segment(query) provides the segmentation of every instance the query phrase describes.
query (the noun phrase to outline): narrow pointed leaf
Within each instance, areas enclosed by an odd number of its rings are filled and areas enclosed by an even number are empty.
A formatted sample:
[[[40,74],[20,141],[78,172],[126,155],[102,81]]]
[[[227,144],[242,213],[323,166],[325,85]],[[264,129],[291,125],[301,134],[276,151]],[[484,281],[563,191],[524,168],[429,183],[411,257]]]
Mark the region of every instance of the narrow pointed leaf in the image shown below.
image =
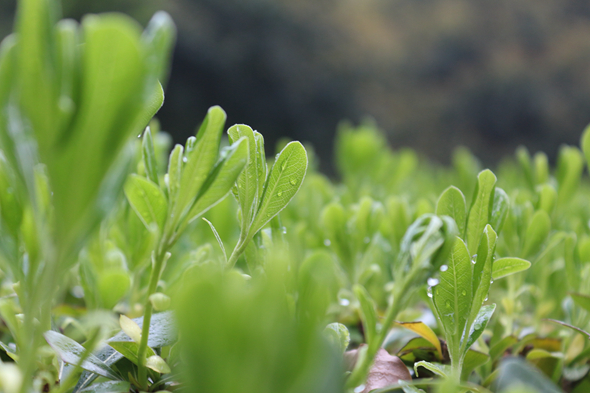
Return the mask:
[[[148,179],[152,181],[154,184],[159,185],[158,175],[157,170],[157,164],[155,156],[153,141],[151,131],[148,126],[144,132],[142,143],[142,157],[145,169]]]
[[[509,257],[501,258],[494,261],[492,267],[492,277],[494,280],[519,272],[526,270],[531,266],[531,263],[525,259]]]
[[[479,173],[476,188],[474,194],[473,201],[468,215],[466,231],[466,242],[471,255],[476,254],[483,231],[489,220],[492,206],[494,186],[496,182],[496,177],[492,171],[486,169]]]
[[[460,235],[464,237],[466,221],[466,204],[464,195],[459,189],[453,186],[449,186],[440,196],[436,208],[436,214],[440,216],[447,215],[455,220]]]
[[[472,350],[468,350],[465,357],[463,365],[462,376],[462,380],[467,380],[472,371],[478,367],[486,363],[490,360],[490,356],[484,353],[478,351]]]
[[[251,233],[255,233],[260,229],[282,210],[285,208],[300,188],[305,176],[308,162],[305,148],[298,142],[290,142],[279,154],[269,174],[260,205],[255,218],[252,224]]]
[[[227,261],[227,256],[223,242],[214,226],[210,221],[203,217],[202,219],[209,225],[219,245],[224,257],[225,261]]]
[[[257,156],[257,162],[258,180],[258,194],[260,198],[263,193],[268,171],[265,152],[264,145],[264,139],[262,135],[258,132],[254,130],[254,136],[256,144]]]
[[[202,187],[214,166],[217,160],[222,132],[226,117],[225,113],[219,106],[210,108],[205,119],[198,132],[194,148],[189,151],[188,145],[185,155],[186,161],[181,178],[180,187],[177,203],[174,207],[174,214],[179,219],[183,218],[188,214]]]
[[[508,349],[518,342],[518,338],[514,335],[510,335],[505,337],[501,340],[491,347],[489,352],[491,359],[493,362],[500,358]]]
[[[235,183],[237,178],[244,169],[248,160],[248,143],[246,139],[240,139],[228,148],[222,150],[221,155],[223,157],[213,170],[203,187],[204,192],[199,196],[188,217],[189,222],[194,220],[199,217],[225,198]]]
[[[487,225],[484,231],[484,235],[481,239],[481,241],[473,271],[473,292],[474,294],[469,323],[472,323],[476,318],[483,303],[487,298],[492,278],[492,266],[496,243],[497,236],[493,229],[490,225]]]
[[[523,256],[530,257],[534,255],[542,248],[543,244],[549,233],[551,228],[551,220],[548,214],[543,210],[538,210],[533,216],[527,228],[524,240],[524,244],[522,254]]]
[[[49,345],[54,349],[63,362],[77,366],[87,350],[75,341],[55,331],[46,331],[44,336]],[[121,378],[108,366],[101,360],[92,354],[89,354],[80,366],[85,370],[107,378],[117,380]]]
[[[183,146],[177,144],[172,151],[169,158],[168,169],[168,192],[170,204],[172,208],[176,205],[183,169],[183,153],[184,149]]]
[[[132,174],[129,177],[124,187],[125,194],[132,208],[137,214],[147,228],[152,224],[156,224],[159,228],[163,228],[164,223],[166,219],[167,209],[167,203],[166,198],[161,189],[149,180],[138,175]]]
[[[242,217],[242,227],[243,231],[247,231],[255,215],[262,193],[259,193],[259,183],[264,184],[266,179],[259,178],[257,146],[253,130],[248,125],[234,125],[228,131],[229,138],[232,143],[236,142],[241,138],[246,138],[248,147],[248,162],[243,172],[241,173],[236,182],[238,197],[238,201],[240,205]]]
[[[471,325],[465,349],[467,351],[474,342],[480,337],[488,323],[495,310],[496,305],[494,304],[481,307],[472,325]]]
[[[494,196],[492,205],[492,209],[489,222],[490,224],[498,234],[501,230],[509,208],[510,206],[510,200],[508,196],[504,190],[500,188],[496,187],[494,192]]]
[[[377,332],[376,328],[377,322],[377,318],[374,301],[371,298],[369,294],[363,286],[359,285],[355,285],[353,289],[356,297],[360,304],[361,317],[365,331],[366,341],[369,346],[375,346],[374,342],[377,336]]]

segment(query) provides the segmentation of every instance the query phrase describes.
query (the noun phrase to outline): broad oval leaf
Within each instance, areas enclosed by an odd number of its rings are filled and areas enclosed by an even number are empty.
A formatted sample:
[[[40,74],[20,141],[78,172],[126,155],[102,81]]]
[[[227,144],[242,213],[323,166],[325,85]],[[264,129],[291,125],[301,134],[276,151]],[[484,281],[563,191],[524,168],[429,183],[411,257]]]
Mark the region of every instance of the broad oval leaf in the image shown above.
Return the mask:
[[[49,345],[54,349],[63,362],[73,365],[78,365],[87,350],[75,341],[55,331],[46,331],[44,336]],[[118,380],[121,378],[110,367],[101,360],[91,353],[86,358],[82,363],[80,367],[88,371],[110,379]]]
[[[447,215],[455,220],[460,235],[464,237],[466,221],[466,204],[464,194],[456,187],[450,186],[442,193],[438,200],[436,208],[436,213],[438,216]]]
[[[141,340],[141,329],[137,323],[131,319],[124,315],[121,315],[119,320],[122,331],[130,337],[134,341],[138,344]]]
[[[479,173],[472,204],[468,215],[465,239],[469,250],[472,255],[476,253],[478,248],[483,231],[489,221],[493,199],[494,186],[496,182],[496,177],[492,171],[487,169]]]
[[[299,190],[304,179],[306,172],[308,163],[307,154],[302,144],[298,142],[290,142],[279,154],[271,170],[264,188],[264,192],[255,218],[250,229],[251,236],[260,229],[282,210],[283,210]]]
[[[440,341],[436,335],[429,326],[421,322],[395,322],[400,326],[412,331],[418,334],[434,345],[441,358],[443,357]]]
[[[524,259],[512,257],[506,257],[495,260],[492,266],[492,277],[494,280],[500,278],[519,272],[526,270],[531,266],[530,262]]]
[[[473,297],[472,288],[472,264],[468,249],[462,239],[457,238],[447,263],[447,269],[440,273],[440,283],[433,288],[433,300],[439,315],[442,321],[444,329],[448,337],[456,336],[458,342],[459,342],[471,310]]]
[[[146,362],[146,367],[151,369],[157,372],[162,374],[166,374],[171,372],[171,370],[167,363],[161,357],[157,355],[153,355],[148,358]]]
[[[152,224],[156,224],[162,230],[167,214],[167,203],[166,198],[161,189],[155,184],[149,180],[138,175],[132,174],[129,177],[124,187],[124,191],[131,206],[147,228]]]

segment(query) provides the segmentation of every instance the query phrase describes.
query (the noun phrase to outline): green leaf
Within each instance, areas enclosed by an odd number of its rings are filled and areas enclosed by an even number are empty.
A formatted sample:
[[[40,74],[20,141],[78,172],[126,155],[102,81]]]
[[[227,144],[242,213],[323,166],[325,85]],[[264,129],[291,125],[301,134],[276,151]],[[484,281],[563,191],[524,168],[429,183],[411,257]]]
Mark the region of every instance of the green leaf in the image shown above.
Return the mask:
[[[400,326],[412,331],[418,334],[432,344],[436,349],[441,359],[443,357],[441,345],[440,341],[436,335],[429,326],[422,322],[395,322]]]
[[[306,173],[308,161],[305,149],[301,143],[297,142],[290,142],[279,154],[271,170],[266,183],[260,205],[250,229],[252,235],[259,230],[283,209],[285,208],[300,188]]]
[[[327,338],[335,347],[339,349],[342,354],[345,352],[348,347],[350,340],[350,334],[348,330],[345,325],[336,322],[327,325],[323,332]]]
[[[478,351],[472,350],[468,350],[465,357],[463,365],[462,374],[462,380],[467,380],[472,371],[476,368],[486,363],[490,360],[490,356],[484,353]]]
[[[169,14],[160,10],[154,14],[147,26],[142,36],[142,40],[149,49],[146,61],[151,72],[164,86],[168,78],[168,71],[169,62],[176,37],[176,28]]]
[[[463,236],[465,232],[466,218],[466,204],[464,195],[459,189],[453,186],[449,186],[441,195],[438,200],[436,208],[436,214],[440,216],[447,215],[455,220],[460,235]]]
[[[481,240],[476,260],[473,271],[473,301],[468,325],[472,323],[476,318],[483,303],[487,297],[492,278],[492,266],[496,243],[497,236],[493,229],[489,224],[484,230],[484,235]]]
[[[496,182],[496,177],[491,170],[487,169],[479,173],[478,180],[474,194],[473,201],[468,215],[466,231],[466,241],[470,254],[476,254],[484,228],[488,224],[490,217],[493,200],[494,186]]]
[[[225,261],[227,261],[227,256],[223,242],[214,226],[210,221],[203,217],[202,219],[208,224],[212,231],[219,245],[224,257]]]
[[[102,306],[107,309],[112,309],[126,294],[130,287],[131,283],[129,274],[127,271],[120,268],[110,268],[101,272],[98,278],[97,287],[102,300]]]
[[[548,215],[544,210],[537,210],[533,216],[527,228],[524,240],[522,255],[526,257],[530,257],[536,254],[541,248],[551,229],[551,220]]]
[[[582,150],[586,159],[586,166],[590,165],[590,125],[587,125],[582,134],[580,144],[582,148]]]
[[[177,144],[171,152],[169,157],[167,179],[168,192],[171,210],[173,210],[177,203],[178,193],[180,189],[181,180],[183,171],[183,155],[184,149],[182,145]]]
[[[573,196],[578,187],[580,181],[583,168],[583,158],[582,154],[578,148],[569,146],[562,146],[559,152],[558,157],[556,177],[558,184],[558,199],[561,205],[562,204],[570,200]]]
[[[549,184],[543,184],[538,187],[539,202],[538,205],[538,209],[543,210],[550,216],[554,210],[556,204],[557,198],[557,192],[553,186]]]
[[[257,154],[257,162],[256,160],[258,175],[258,193],[259,199],[263,193],[268,171],[265,152],[263,135],[256,131],[254,131],[254,136],[256,144]]]
[[[170,367],[168,365],[160,356],[154,355],[155,356],[151,356],[147,359],[146,366],[147,367],[159,373],[164,374],[170,373],[171,371]]]
[[[130,391],[131,386],[130,382],[124,381],[108,381],[104,382],[95,384],[90,387],[83,389],[78,392],[82,393],[126,393]]]
[[[148,339],[148,347],[156,348],[160,348],[174,344],[177,339],[177,331],[172,312],[164,312],[154,314],[151,320]],[[105,346],[94,354],[108,366],[116,363],[124,356],[109,346]],[[72,392],[75,393],[86,387],[96,379],[96,374],[84,372],[80,377],[76,386]],[[107,341],[130,341],[129,336],[122,331]],[[143,327],[143,317],[132,319],[139,327]]]
[[[132,320],[124,315],[120,315],[119,321],[122,331],[130,337],[134,341],[138,344],[141,340],[141,333],[142,335],[141,329],[136,322]]]
[[[374,303],[369,294],[363,286],[356,284],[353,288],[356,297],[360,304],[361,317],[365,333],[366,340],[369,347],[374,346],[377,338],[377,316]]]
[[[526,270],[532,265],[529,261],[520,258],[508,257],[504,257],[506,258],[501,258],[494,261],[492,267],[492,277],[494,280],[519,272]]]
[[[161,312],[161,311],[165,311],[169,309],[171,304],[171,300],[170,297],[160,292],[156,292],[149,296],[149,300],[155,310]]]
[[[148,179],[152,181],[155,184],[159,186],[159,182],[157,170],[157,164],[154,149],[153,140],[151,132],[150,127],[147,127],[144,132],[142,142],[142,155],[143,161]]]
[[[225,198],[235,183],[237,178],[243,170],[247,163],[248,157],[248,143],[246,139],[240,139],[229,147],[222,150],[220,160],[215,167],[204,185],[202,193],[198,198],[188,216],[189,223],[199,217]]]
[[[495,189],[493,202],[492,209],[490,217],[490,224],[498,234],[502,231],[503,224],[510,206],[510,200],[508,196],[504,190],[500,188],[496,187]]]
[[[85,355],[86,349],[75,341],[55,331],[46,331],[44,336],[49,345],[54,349],[63,362],[68,364],[77,365]],[[80,366],[80,367],[88,371],[110,379],[120,380],[120,377],[111,368],[93,354],[89,354]]]
[[[260,173],[258,160],[260,159],[253,130],[248,125],[234,125],[228,131],[229,138],[232,143],[236,142],[241,138],[246,138],[248,147],[248,163],[236,182],[238,200],[241,209],[242,231],[246,233],[255,216],[262,193],[259,193],[259,185],[265,183],[266,178],[259,178]]]
[[[498,359],[511,347],[518,342],[518,337],[511,335],[505,337],[501,340],[491,347],[489,352],[492,362],[494,362]]]
[[[465,348],[466,352],[471,346],[481,335],[485,329],[496,308],[495,304],[482,306],[470,328],[467,341]]]
[[[587,311],[590,312],[590,296],[578,293],[569,293],[572,298],[575,304]]]
[[[198,131],[194,148],[190,151],[188,146],[185,154],[186,162],[183,169],[177,203],[174,207],[174,212],[176,220],[182,220],[189,212],[197,198],[202,187],[213,168],[217,160],[222,131],[226,118],[225,112],[218,106],[210,108],[204,121]]]
[[[419,361],[414,364],[414,369],[417,377],[418,375],[419,377],[418,368],[421,367],[425,368],[435,374],[442,377],[447,378],[450,373],[450,367],[442,364],[438,364],[432,363],[425,361]]]
[[[451,337],[460,337],[463,333],[464,328],[470,313],[473,299],[472,286],[472,264],[468,249],[462,239],[457,238],[455,242],[447,264],[447,270],[440,273],[440,283],[433,288],[433,300],[443,324],[447,339]]]
[[[167,214],[167,202],[165,196],[160,188],[149,180],[137,175],[133,174],[129,176],[124,188],[125,193],[130,204],[133,209],[147,228],[152,224],[156,224],[162,230]]]
[[[138,364],[138,357],[139,343],[134,341],[109,341],[108,345],[136,365]],[[146,358],[156,355],[152,348],[148,346],[146,350]]]

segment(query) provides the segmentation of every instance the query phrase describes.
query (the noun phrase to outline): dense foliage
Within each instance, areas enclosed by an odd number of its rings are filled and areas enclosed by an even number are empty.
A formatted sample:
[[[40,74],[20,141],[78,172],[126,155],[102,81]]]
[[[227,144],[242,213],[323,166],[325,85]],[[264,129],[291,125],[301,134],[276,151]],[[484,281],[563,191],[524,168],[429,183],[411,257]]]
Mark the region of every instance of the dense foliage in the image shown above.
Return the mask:
[[[582,137],[582,148],[562,146],[555,172],[542,152],[531,157],[524,148],[502,163],[494,174],[463,148],[455,151],[451,168],[438,168],[409,150],[392,151],[381,133],[370,125],[340,127],[335,148],[341,181],[336,183],[319,173],[313,151],[296,142],[283,143],[274,160],[267,161],[263,135],[244,124],[230,126],[224,139],[226,113],[219,107],[210,108],[195,136],[175,147],[152,118],[163,103],[163,88],[176,29],[166,13],[157,13],[143,32],[133,20],[119,14],[89,15],[79,24],[70,20],[56,21],[56,6],[50,0],[21,0],[15,33],[3,41],[0,48],[0,348],[0,386],[3,392],[287,392],[490,392],[586,392],[590,384],[590,334],[586,332],[590,319],[590,187],[583,175],[584,162],[590,161],[590,129]]]

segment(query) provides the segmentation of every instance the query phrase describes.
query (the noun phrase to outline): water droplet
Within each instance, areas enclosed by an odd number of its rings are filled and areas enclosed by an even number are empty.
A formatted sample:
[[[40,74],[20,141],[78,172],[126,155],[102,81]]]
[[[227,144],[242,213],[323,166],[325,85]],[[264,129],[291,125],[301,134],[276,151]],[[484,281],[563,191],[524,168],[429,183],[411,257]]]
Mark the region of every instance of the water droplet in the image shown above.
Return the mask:
[[[443,265],[440,267],[440,271],[443,272],[447,271],[448,270],[448,266],[447,265]]]
[[[291,179],[290,182],[292,185],[296,185],[297,183],[298,182],[294,179]]]
[[[433,288],[429,286],[427,289],[427,294],[429,298],[432,298],[433,296],[432,289]]]
[[[331,245],[331,241],[329,239],[325,239],[323,243],[325,246],[329,246]]]
[[[493,284],[494,280],[492,278],[490,281],[490,284]]]
[[[435,278],[428,278],[427,283],[430,286],[436,286],[439,282],[439,280]]]
[[[186,162],[188,161],[187,157],[183,157],[183,162],[187,163]]]
[[[285,234],[287,233],[287,231],[286,227],[282,227],[282,233]]]
[[[242,189],[243,188],[242,184],[238,184],[238,188]]]
[[[461,293],[462,293],[463,296],[466,296],[467,294],[466,290],[464,288]]]
[[[484,300],[484,302],[488,300],[488,296],[487,294]]]
[[[283,193],[282,191],[279,191],[277,194],[278,197],[281,197]]]
[[[474,258],[473,260],[472,258],[471,263],[475,265],[476,264],[476,260]]]
[[[348,299],[344,298],[340,299],[339,303],[340,305],[345,307],[349,305],[350,305],[350,301]]]
[[[474,325],[474,329],[476,330],[480,330],[482,326],[480,325],[482,324],[477,323]]]
[[[365,385],[363,384],[358,386],[354,389],[354,393],[360,393],[365,389]]]
[[[447,308],[451,308],[451,303],[448,299],[445,304]]]

